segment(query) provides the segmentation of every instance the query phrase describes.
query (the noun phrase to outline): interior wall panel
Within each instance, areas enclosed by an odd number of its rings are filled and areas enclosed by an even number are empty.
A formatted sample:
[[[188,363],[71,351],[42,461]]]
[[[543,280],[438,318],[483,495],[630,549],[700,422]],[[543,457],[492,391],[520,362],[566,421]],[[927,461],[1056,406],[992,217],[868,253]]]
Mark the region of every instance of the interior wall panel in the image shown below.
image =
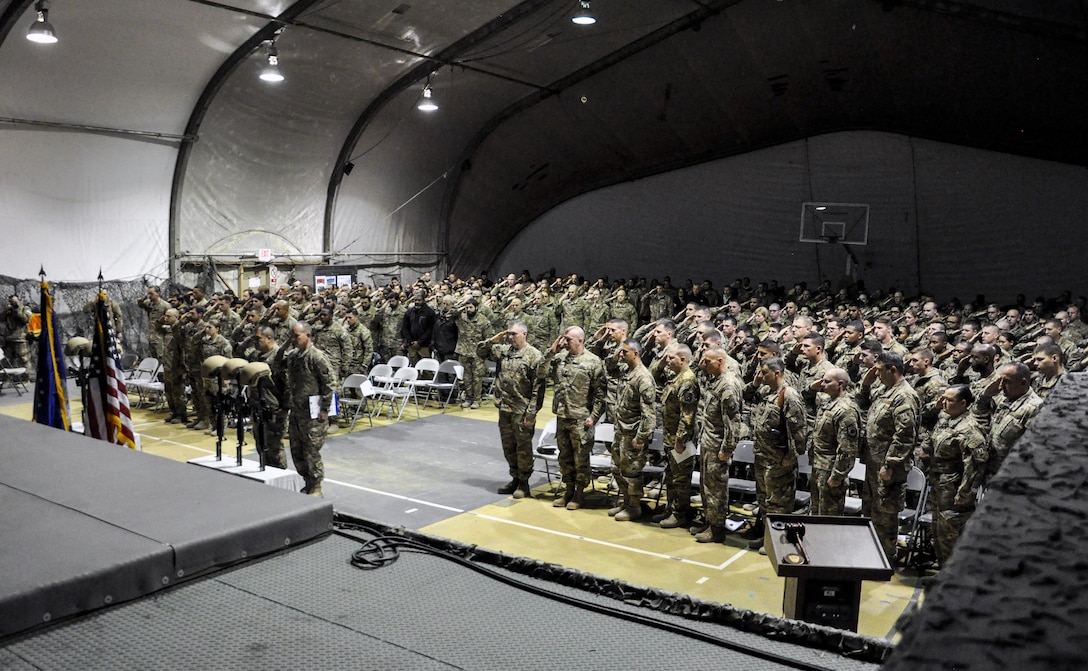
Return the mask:
[[[129,279],[147,275],[162,280],[166,275],[169,187],[176,154],[174,147],[98,135],[7,128],[3,132],[0,153],[0,245],[0,274],[21,278],[37,278],[40,267],[44,267],[51,281],[94,281],[100,269],[107,279]]]
[[[558,272],[610,277],[636,275],[714,281],[717,287],[741,276],[788,283],[829,279],[838,286],[847,268],[843,247],[798,243],[801,202],[808,200],[870,203],[869,245],[854,248],[857,275],[870,289],[896,287],[908,292],[926,291],[944,299],[985,293],[994,300],[1010,300],[1019,292],[1055,295],[1066,288],[1084,294],[1081,252],[1087,242],[1084,223],[1088,208],[1088,174],[1083,168],[875,132],[851,132],[830,134],[696,166],[596,191],[565,202],[526,227],[494,261],[491,276],[529,269],[534,275],[554,266]]]

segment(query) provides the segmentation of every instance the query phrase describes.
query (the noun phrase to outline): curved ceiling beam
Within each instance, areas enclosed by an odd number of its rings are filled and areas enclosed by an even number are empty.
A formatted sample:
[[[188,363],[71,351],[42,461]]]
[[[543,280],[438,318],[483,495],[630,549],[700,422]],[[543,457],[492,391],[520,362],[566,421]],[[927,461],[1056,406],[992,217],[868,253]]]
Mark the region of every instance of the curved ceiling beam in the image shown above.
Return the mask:
[[[454,165],[444,198],[439,220],[441,228],[439,238],[445,241],[445,247],[449,248],[449,223],[458,194],[465,165],[480,146],[497,128],[509,119],[553,95],[557,95],[568,88],[597,74],[683,31],[699,26],[708,18],[719,14],[729,7],[737,4],[742,0],[714,0],[699,5],[698,9],[672,22],[577,70],[506,108],[482,126],[466,147]]]
[[[323,233],[323,250],[330,251],[333,220],[338,192],[344,177],[344,166],[348,164],[360,138],[375,116],[396,96],[435,70],[434,63],[451,64],[457,56],[493,35],[530,16],[544,6],[555,3],[557,0],[526,0],[436,54],[432,56],[416,55],[429,61],[412,69],[383,90],[364,110],[346,137],[331,174],[327,194]],[[539,85],[506,77],[483,70],[471,68],[476,71],[544,91]],[[444,255],[445,250],[436,250],[437,255]],[[458,62],[458,67],[466,67]]]
[[[15,23],[27,10],[33,4],[34,0],[13,0],[0,17],[0,45],[3,45]]]
[[[178,228],[181,204],[181,190],[193,145],[199,138],[200,126],[214,98],[232,73],[264,42],[272,39],[285,22],[289,22],[321,0],[299,0],[241,45],[225,60],[208,82],[195,105],[184,132],[185,138],[179,147],[171,188],[168,234],[169,279],[174,282],[177,276]]]

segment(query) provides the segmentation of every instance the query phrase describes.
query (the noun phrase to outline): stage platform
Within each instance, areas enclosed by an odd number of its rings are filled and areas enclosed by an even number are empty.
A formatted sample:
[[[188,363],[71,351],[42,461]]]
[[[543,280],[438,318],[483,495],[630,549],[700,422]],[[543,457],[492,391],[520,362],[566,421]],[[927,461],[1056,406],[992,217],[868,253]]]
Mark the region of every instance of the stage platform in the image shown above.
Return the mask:
[[[330,532],[333,514],[331,503],[216,470],[189,465],[21,420],[0,415],[0,511],[0,566],[0,638],[66,618],[137,598],[224,567],[305,543]]]

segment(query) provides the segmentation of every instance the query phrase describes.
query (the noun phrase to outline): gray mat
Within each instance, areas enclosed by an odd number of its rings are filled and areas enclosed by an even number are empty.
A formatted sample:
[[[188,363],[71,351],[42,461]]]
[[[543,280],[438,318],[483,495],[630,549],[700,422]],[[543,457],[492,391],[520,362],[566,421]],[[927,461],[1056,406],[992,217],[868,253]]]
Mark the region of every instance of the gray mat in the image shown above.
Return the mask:
[[[0,636],[159,590],[174,582],[299,543],[328,532],[332,519],[332,504],[241,478],[161,458],[29,422],[0,416],[0,498],[5,514],[0,517]]]
[[[389,567],[362,572],[347,563],[358,542],[335,536],[172,589],[160,594],[14,640],[0,652],[0,668],[56,670],[313,668],[318,669],[590,669],[733,668],[756,671],[792,668],[639,624],[591,613],[510,587],[435,557],[410,552]],[[824,668],[860,670],[875,666],[714,626],[662,616],[666,619]],[[602,599],[618,611],[630,608]]]

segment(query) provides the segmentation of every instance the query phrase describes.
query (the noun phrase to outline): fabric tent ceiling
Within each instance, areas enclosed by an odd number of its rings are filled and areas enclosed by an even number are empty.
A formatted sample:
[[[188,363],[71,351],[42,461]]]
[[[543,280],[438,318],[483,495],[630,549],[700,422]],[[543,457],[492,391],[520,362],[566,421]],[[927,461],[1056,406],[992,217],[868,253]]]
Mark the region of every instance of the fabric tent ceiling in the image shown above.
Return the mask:
[[[176,259],[208,255],[243,256],[266,247],[285,257],[345,261],[369,255],[445,255],[445,267],[461,273],[487,268],[519,230],[556,205],[596,188],[679,167],[836,130],[874,129],[1083,165],[1088,154],[1084,126],[1088,97],[1085,16],[1077,0],[1042,3],[1025,0],[592,0],[598,24],[583,28],[569,22],[579,3],[572,0],[387,1],[323,0],[140,0],[52,1],[50,17],[62,41],[45,49],[22,39],[34,15],[32,0],[1,0],[0,5],[0,131],[83,132],[116,139],[109,161],[139,160],[158,181],[160,199],[151,198],[150,235]],[[272,87],[257,80],[268,40],[275,37],[286,82]],[[441,110],[427,115],[414,108],[429,77]],[[10,151],[26,152],[29,142],[0,144],[0,159],[11,160]],[[169,156],[137,148],[148,143],[175,149]]]

